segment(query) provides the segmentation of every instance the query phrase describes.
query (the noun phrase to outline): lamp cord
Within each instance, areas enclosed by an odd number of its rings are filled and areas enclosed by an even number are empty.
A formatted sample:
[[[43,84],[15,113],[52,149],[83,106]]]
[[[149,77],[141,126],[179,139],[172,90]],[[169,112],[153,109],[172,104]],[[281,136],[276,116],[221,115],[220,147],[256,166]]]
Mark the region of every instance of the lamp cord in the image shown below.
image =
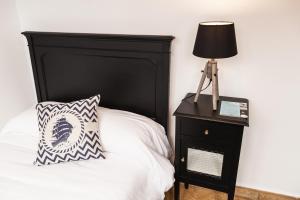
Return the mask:
[[[203,91],[207,89],[210,85],[212,81],[211,78],[209,82],[207,85],[204,89],[201,89],[201,91]]]

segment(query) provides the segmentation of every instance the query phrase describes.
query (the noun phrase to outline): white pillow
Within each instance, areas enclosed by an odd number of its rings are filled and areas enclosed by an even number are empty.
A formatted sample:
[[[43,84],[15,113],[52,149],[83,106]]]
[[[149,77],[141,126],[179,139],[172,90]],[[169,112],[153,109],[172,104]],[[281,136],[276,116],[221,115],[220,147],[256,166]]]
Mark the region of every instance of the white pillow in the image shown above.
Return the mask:
[[[110,152],[129,155],[130,154],[137,154],[137,151],[143,152],[141,148],[146,147],[153,152],[157,153],[163,157],[170,158],[172,154],[172,150],[169,143],[164,129],[161,125],[149,118],[144,116],[129,112],[118,110],[98,107],[101,137],[101,142],[103,146],[104,151],[108,151]]]
[[[34,136],[38,136],[38,123],[37,112],[35,108],[35,106],[32,107],[24,111],[10,120],[5,125],[2,129],[0,133],[1,134],[7,133],[22,134],[29,134]]]
[[[121,155],[139,154],[139,152],[143,152],[141,148],[145,148],[166,158],[170,158],[172,151],[167,138],[163,127],[151,119],[144,116],[124,111],[99,107],[97,108],[99,119],[100,139],[104,151],[108,152],[117,153]],[[5,135],[10,137],[5,137],[10,143],[14,143],[17,145],[26,146],[31,149],[36,149],[36,145],[34,145],[38,139],[38,125],[37,114],[35,108],[31,107],[9,121],[4,127],[0,133],[0,135]],[[24,140],[17,140],[11,141],[10,138],[16,138],[20,134],[29,136],[27,144]],[[2,142],[4,137],[0,137],[0,141]]]

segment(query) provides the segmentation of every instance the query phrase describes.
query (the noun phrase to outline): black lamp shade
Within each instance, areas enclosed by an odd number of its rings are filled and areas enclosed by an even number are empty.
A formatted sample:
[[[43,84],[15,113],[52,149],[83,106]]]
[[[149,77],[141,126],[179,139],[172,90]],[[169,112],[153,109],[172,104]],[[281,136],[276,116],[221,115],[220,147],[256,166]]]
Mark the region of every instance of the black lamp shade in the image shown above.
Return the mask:
[[[235,34],[234,23],[230,22],[203,22],[199,24],[199,25],[195,43],[193,53],[196,56],[206,58],[226,58],[234,56],[237,54],[237,50],[236,39]]]

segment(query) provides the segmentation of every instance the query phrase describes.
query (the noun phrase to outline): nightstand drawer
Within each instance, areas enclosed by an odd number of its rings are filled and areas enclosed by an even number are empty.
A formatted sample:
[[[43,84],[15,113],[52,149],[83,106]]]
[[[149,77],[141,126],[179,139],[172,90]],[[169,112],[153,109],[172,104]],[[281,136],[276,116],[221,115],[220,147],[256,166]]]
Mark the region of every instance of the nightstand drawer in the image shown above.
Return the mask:
[[[187,118],[183,118],[179,121],[181,121],[181,130],[180,130],[182,135],[195,136],[198,138],[209,139],[229,139],[234,138],[234,136],[237,130],[241,128],[240,126],[233,125],[216,122]]]

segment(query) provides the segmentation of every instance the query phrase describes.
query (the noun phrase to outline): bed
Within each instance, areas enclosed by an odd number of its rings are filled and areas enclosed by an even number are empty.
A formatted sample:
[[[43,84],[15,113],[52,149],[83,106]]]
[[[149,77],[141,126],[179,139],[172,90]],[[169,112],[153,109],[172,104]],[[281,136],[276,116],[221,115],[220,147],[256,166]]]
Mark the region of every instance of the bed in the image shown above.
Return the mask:
[[[172,187],[174,169],[169,160],[172,153],[166,134],[168,129],[169,65],[172,36],[145,36],[123,35],[67,33],[24,32],[28,42],[38,102],[49,101],[67,102],[89,97],[96,94],[101,94],[101,102],[97,110],[100,117],[100,135],[106,159],[98,159],[57,164],[39,167],[33,165],[38,137],[36,110],[32,107],[11,120],[0,132],[0,200],[13,199],[70,199],[141,200],[160,200],[164,198],[164,193]]]

